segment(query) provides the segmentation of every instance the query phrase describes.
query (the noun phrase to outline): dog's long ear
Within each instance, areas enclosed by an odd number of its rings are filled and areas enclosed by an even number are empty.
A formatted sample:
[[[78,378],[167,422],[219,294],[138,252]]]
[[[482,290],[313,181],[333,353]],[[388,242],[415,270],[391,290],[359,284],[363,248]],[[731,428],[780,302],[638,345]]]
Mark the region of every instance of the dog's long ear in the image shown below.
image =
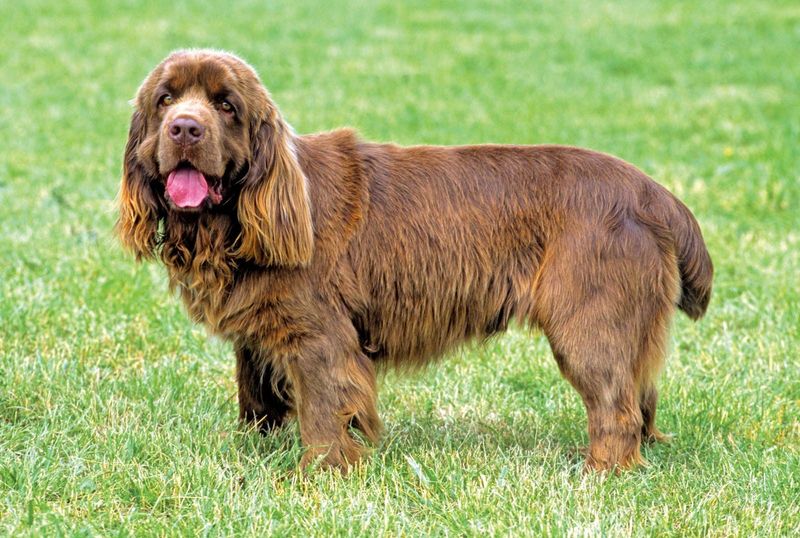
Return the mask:
[[[119,208],[119,216],[116,226],[117,233],[123,246],[135,254],[137,260],[154,257],[157,244],[158,220],[158,205],[148,176],[137,156],[137,150],[145,134],[145,119],[142,111],[136,110],[132,116],[128,139],[124,157],[122,179],[118,198]]]
[[[251,126],[252,140],[249,172],[245,178],[238,202],[238,218],[242,229],[236,255],[264,266],[273,265],[288,267],[306,266],[310,261],[313,251],[313,229],[307,180],[297,160],[290,130],[275,109],[270,109],[265,117],[258,120]]]

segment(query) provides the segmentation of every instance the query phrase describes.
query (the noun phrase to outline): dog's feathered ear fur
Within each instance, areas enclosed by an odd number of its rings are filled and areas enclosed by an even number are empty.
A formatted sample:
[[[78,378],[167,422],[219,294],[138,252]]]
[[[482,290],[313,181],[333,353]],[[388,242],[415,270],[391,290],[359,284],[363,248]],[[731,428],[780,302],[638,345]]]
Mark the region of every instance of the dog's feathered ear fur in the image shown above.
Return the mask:
[[[144,258],[153,258],[158,241],[158,207],[149,176],[138,159],[137,150],[146,133],[145,119],[142,111],[136,110],[132,116],[128,139],[125,151],[121,185],[118,198],[119,208],[119,216],[116,226],[117,233],[123,246],[135,254],[138,261]]]
[[[309,264],[313,251],[313,229],[307,180],[298,162],[289,127],[281,118],[277,110],[270,108],[265,116],[255,121],[251,127],[251,145],[250,168],[244,180],[237,207],[241,230],[236,255],[264,266],[300,267]]]

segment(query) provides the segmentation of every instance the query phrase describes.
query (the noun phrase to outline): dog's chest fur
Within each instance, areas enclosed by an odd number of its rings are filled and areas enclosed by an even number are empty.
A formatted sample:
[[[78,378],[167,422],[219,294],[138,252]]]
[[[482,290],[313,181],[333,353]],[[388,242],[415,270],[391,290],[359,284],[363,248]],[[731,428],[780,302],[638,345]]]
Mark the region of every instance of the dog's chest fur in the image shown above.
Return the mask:
[[[225,316],[226,306],[234,284],[237,267],[232,255],[232,247],[235,237],[231,219],[225,216],[204,213],[188,217],[169,216],[164,225],[164,236],[161,257],[168,270],[170,279],[170,288],[178,290],[192,319],[207,326],[214,333],[220,332],[220,323]]]
[[[266,270],[233,256],[238,230],[235,220],[224,214],[201,214],[195,219],[167,219],[161,256],[169,272],[171,290],[178,290],[189,314],[194,321],[202,324],[213,334],[238,343],[258,343],[258,347],[269,348],[279,355],[294,348],[296,335],[308,333],[311,325],[320,326],[320,321],[302,313],[310,310],[303,304],[309,300],[302,291],[302,279],[298,280],[296,272],[279,268]]]

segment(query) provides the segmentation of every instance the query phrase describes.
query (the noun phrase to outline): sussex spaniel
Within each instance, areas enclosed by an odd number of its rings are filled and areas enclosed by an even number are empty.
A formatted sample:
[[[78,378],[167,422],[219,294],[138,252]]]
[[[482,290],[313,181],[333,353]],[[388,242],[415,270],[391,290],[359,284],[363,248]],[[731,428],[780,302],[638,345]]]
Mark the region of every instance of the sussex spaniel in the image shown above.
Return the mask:
[[[487,145],[452,147],[423,146],[407,147],[362,141],[351,129],[299,136],[287,125],[253,69],[233,54],[192,50],[173,53],[154,69],[138,90],[125,154],[117,228],[122,243],[140,259],[159,257],[168,269],[171,288],[178,290],[192,319],[234,345],[240,418],[268,432],[296,414],[305,451],[302,464],[313,460],[345,470],[365,452],[350,430],[359,429],[370,442],[376,441],[382,428],[376,409],[376,369],[381,365],[420,365],[471,339],[483,339],[504,330],[513,319],[545,333],[561,372],[580,394],[587,410],[590,442],[586,465],[595,469],[625,468],[641,462],[640,442],[662,436],[654,424],[657,395],[654,380],[663,362],[669,322],[676,306],[695,319],[704,315],[711,294],[712,264],[694,217],[680,201],[633,166],[611,156],[575,147]]]

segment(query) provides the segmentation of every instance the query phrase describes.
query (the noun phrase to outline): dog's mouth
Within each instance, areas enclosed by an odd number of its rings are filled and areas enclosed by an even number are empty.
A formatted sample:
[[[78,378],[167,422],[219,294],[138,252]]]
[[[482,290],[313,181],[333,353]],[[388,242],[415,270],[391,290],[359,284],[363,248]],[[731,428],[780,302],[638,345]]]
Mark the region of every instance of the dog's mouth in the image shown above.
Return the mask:
[[[208,199],[214,206],[222,201],[221,181],[212,179],[210,182],[202,172],[187,162],[182,162],[167,176],[166,191],[172,203],[180,209],[193,209],[198,208]]]

